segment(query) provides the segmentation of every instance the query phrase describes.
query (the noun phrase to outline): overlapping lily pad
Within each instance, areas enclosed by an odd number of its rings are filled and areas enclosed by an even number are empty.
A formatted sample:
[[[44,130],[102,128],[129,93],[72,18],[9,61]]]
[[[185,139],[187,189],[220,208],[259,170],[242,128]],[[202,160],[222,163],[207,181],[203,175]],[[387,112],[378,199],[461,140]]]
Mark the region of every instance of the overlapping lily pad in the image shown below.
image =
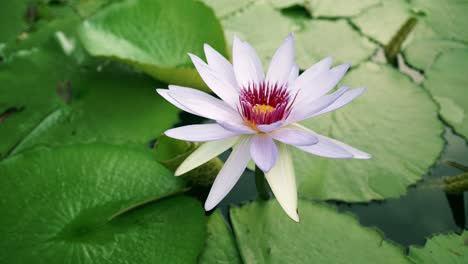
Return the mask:
[[[426,73],[426,78],[423,84],[429,91],[440,106],[440,114],[454,129],[458,133],[468,139],[468,100],[465,98],[468,93],[468,77],[466,73],[468,66],[468,48],[466,49],[457,49],[445,52],[440,55]]]
[[[337,0],[333,1],[323,0],[306,0],[307,5],[306,5],[314,17],[350,17],[355,16],[359,14],[369,8],[374,7],[380,4],[380,0]]]
[[[405,56],[410,64],[420,69],[425,70],[429,67],[440,54],[448,50],[468,45],[468,22],[465,18],[465,15],[468,10],[468,2],[456,0],[440,1],[434,0],[422,1],[418,0],[410,2],[415,10],[423,15],[419,17],[419,22],[412,37],[405,46],[404,52]]]
[[[376,49],[376,45],[358,33],[346,21],[319,21],[306,18],[292,19],[284,15],[277,9],[268,3],[261,3],[252,5],[237,13],[222,20],[224,26],[230,43],[234,34],[254,45],[266,69],[272,57],[278,46],[287,35],[292,32],[296,35],[296,54],[297,62],[301,69],[306,69],[319,60],[327,56],[332,55],[337,59],[337,62],[351,62],[355,64],[359,63],[371,57]],[[265,24],[261,21],[269,21]]]
[[[199,87],[205,87],[191,63],[187,53],[192,53],[203,56],[203,43],[207,43],[225,55],[226,46],[222,28],[213,11],[200,2],[192,0],[177,0],[173,1],[153,0],[126,0],[109,5],[84,22],[80,30],[81,38],[86,48],[92,55],[113,58],[130,64],[160,80],[170,83]]]
[[[468,262],[468,231],[465,230],[461,235],[456,234],[438,235],[428,239],[424,247],[420,248],[415,246],[410,247],[409,253],[409,257],[413,262],[418,264],[427,263],[461,264]]]
[[[354,217],[348,214],[340,214],[332,207],[299,200],[300,223],[296,223],[286,216],[276,201],[272,200],[267,202],[259,201],[237,208],[231,209],[231,218],[241,254],[245,263],[319,263],[410,263],[403,254],[403,249],[392,243],[383,239],[381,234],[372,228],[363,228]]]
[[[362,33],[379,42],[380,44],[384,45],[388,44],[393,36],[397,33],[400,28],[409,18],[413,16],[410,5],[406,0],[393,0],[391,1],[383,1],[381,4],[368,9],[357,17],[352,18],[352,23],[356,25]]]
[[[225,221],[220,211],[216,211],[208,218],[207,227],[207,235],[204,249],[202,253],[199,258],[199,263],[204,264],[217,264],[228,263],[233,264],[242,263],[234,239],[232,232]]]
[[[316,157],[296,149],[293,153],[300,195],[304,197],[327,200],[331,199],[352,202],[360,202],[399,196],[405,193],[408,186],[417,182],[429,169],[437,159],[444,145],[442,138],[443,126],[437,117],[437,107],[425,90],[412,83],[409,78],[389,66],[370,63],[366,63],[349,73],[341,83],[355,87],[367,86],[368,90],[351,104],[339,110],[302,122],[305,126],[317,132],[344,142],[373,155],[370,160],[338,160]]]
[[[0,242],[1,249],[9,254],[0,254],[0,263],[63,263],[64,259],[69,263],[159,263],[163,262],[176,263],[189,263],[194,262],[203,245],[205,233],[205,221],[202,207],[199,202],[186,197],[170,198],[132,209],[136,205],[182,191],[185,185],[182,181],[153,160],[150,153],[106,145],[92,144],[94,145],[80,145],[51,149],[41,148],[12,157],[3,161],[0,166],[0,191],[2,195],[0,206],[2,213],[0,228],[2,235]]]

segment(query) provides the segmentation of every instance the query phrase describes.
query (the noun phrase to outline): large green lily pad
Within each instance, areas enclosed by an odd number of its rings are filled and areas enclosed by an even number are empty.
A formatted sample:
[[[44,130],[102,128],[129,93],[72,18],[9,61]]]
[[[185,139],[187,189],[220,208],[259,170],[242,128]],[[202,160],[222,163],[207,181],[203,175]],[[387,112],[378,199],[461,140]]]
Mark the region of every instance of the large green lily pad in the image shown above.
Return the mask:
[[[80,35],[85,47],[92,55],[113,58],[130,64],[160,80],[171,83],[189,86],[204,87],[204,84],[192,65],[187,53],[191,53],[202,56],[204,43],[207,43],[225,55],[226,46],[223,31],[220,24],[212,10],[200,2],[192,0],[177,0],[173,1],[155,0],[127,0],[115,3],[106,7],[84,22],[80,30]]]
[[[403,24],[412,16],[410,4],[404,0],[393,0],[391,1],[383,1],[381,4],[368,9],[358,16],[351,19],[352,23],[357,26],[362,33],[381,43],[379,44],[385,45],[389,43],[392,38],[398,31]]]
[[[392,243],[383,239],[382,235],[374,229],[361,227],[353,215],[338,213],[334,207],[303,201],[299,201],[298,207],[300,218],[300,223],[293,222],[282,210],[275,200],[266,202],[259,201],[237,208],[231,208],[231,218],[241,254],[245,263],[319,263],[410,263],[403,254],[403,249]]]
[[[294,158],[300,196],[309,198],[327,200],[340,200],[350,202],[361,202],[399,196],[405,193],[408,186],[420,180],[437,159],[444,145],[442,137],[443,126],[437,117],[437,107],[425,90],[416,85],[406,76],[389,66],[370,63],[366,63],[351,71],[341,83],[355,87],[369,87],[366,92],[350,104],[334,112],[304,121],[303,125],[319,133],[339,140],[373,155],[370,160],[339,160],[317,157],[294,148]]]
[[[468,1],[452,0],[445,1],[429,0],[422,1],[418,0],[411,2],[413,9],[423,14],[419,19],[418,25],[415,27],[414,32],[407,42],[404,47],[404,54],[409,64],[419,69],[424,70],[428,69],[439,55],[446,51],[456,48],[466,48],[468,45],[468,22],[465,18],[465,15],[468,11]]]
[[[467,98],[468,90],[468,77],[466,73],[468,66],[468,49],[456,49],[441,54],[436,60],[426,73],[426,78],[423,84],[429,91],[440,106],[440,113],[444,120],[452,126],[456,132],[468,139],[468,102]]]
[[[105,142],[115,144],[125,144],[130,143],[144,146],[151,140],[158,136],[177,122],[179,110],[177,109],[155,93],[155,88],[164,86],[160,83],[156,82],[149,78],[126,69],[112,66],[97,71],[91,70],[82,70],[70,79],[69,83],[64,84],[66,89],[70,88],[73,95],[69,105],[61,108],[50,115],[27,136],[15,150],[17,152],[40,144],[51,145],[59,145],[88,142]]]
[[[2,197],[0,204],[2,215],[0,222],[0,230],[2,237],[0,244],[2,251],[9,254],[0,254],[0,263],[62,263],[66,260],[70,263],[193,263],[202,248],[205,234],[205,220],[203,210],[199,202],[184,197],[170,198],[127,211],[136,205],[146,201],[154,200],[183,190],[184,184],[182,180],[175,177],[161,165],[154,161],[150,153],[106,145],[93,144],[57,148],[53,149],[41,148],[11,157],[0,163],[0,190]]]
[[[345,21],[319,21],[306,18],[299,18],[293,19],[283,14],[268,3],[258,3],[247,7],[233,15],[221,20],[224,25],[229,43],[232,43],[232,36],[236,35],[245,40],[251,43],[258,53],[266,70],[273,55],[285,37],[291,32],[295,32],[296,57],[298,65],[302,69],[307,69],[319,60],[323,58],[331,55],[335,57],[337,63],[344,62],[349,62],[356,64],[371,57],[377,46],[357,32]],[[275,31],[275,35],[270,33]],[[265,24],[263,21],[269,21]]]
[[[202,264],[231,264],[242,263],[236,245],[232,232],[228,226],[222,214],[217,210],[208,218],[207,227],[207,235],[204,249],[202,253],[199,258],[199,263]]]
[[[28,0],[18,0],[14,1],[2,1],[0,12],[0,43],[5,43],[10,41],[18,36],[21,32],[25,31],[28,27],[27,18],[26,13],[27,15],[28,5],[32,8],[32,4],[38,1]]]
[[[314,17],[350,17],[355,16],[359,14],[367,9],[374,7],[380,4],[380,0],[337,0],[333,1],[325,0],[306,0],[306,5],[309,10]]]
[[[373,54],[377,48],[375,44],[363,37],[358,33],[345,21],[321,21],[311,20],[304,23],[304,29],[296,34],[296,52],[297,63],[302,69],[306,69],[316,62],[328,56],[333,56],[335,59],[335,63],[351,62],[353,64],[357,64],[364,60],[368,60]]]
[[[468,231],[465,230],[461,235],[454,234],[438,235],[428,239],[424,247],[420,248],[415,246],[410,247],[409,254],[409,259],[418,264],[429,263],[459,264],[468,263]]]

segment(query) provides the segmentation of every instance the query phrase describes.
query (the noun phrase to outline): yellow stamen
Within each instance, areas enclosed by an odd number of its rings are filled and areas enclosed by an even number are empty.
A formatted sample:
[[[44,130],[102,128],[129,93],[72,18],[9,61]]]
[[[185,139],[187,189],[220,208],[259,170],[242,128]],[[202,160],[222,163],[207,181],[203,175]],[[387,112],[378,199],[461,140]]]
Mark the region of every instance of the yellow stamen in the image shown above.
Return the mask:
[[[257,104],[252,107],[252,111],[256,114],[260,114],[265,115],[265,114],[273,112],[275,109],[275,108],[269,105],[261,104]]]

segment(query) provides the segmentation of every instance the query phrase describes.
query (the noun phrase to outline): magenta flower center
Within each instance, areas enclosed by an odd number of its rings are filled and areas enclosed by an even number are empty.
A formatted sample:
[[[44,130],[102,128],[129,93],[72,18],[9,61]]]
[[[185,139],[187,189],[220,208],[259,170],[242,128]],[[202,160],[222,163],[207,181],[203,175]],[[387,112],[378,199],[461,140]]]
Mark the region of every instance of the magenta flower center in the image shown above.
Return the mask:
[[[240,106],[239,112],[240,112],[244,119],[252,128],[256,129],[256,125],[268,125],[287,118],[291,111],[291,107],[295,97],[292,97],[289,92],[286,85],[280,86],[276,84],[273,85],[265,82],[258,84],[252,84],[242,89],[239,96]]]

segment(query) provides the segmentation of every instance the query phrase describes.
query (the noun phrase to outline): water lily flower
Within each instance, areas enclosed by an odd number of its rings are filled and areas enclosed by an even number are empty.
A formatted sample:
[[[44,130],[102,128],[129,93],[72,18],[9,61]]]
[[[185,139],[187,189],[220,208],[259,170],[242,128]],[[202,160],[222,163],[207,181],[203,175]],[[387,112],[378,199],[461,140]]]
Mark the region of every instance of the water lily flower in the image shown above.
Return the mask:
[[[214,181],[205,204],[205,210],[210,211],[224,198],[233,187],[251,160],[262,170],[273,193],[286,214],[294,220],[299,221],[297,210],[297,193],[293,162],[289,148],[292,146],[306,152],[323,157],[343,159],[351,158],[368,159],[371,155],[338,141],[318,134],[302,126],[298,122],[336,110],[347,104],[360,95],[366,88],[352,89],[344,86],[332,91],[351,65],[344,64],[331,68],[332,58],[328,57],[318,62],[300,75],[298,67],[294,61],[294,36],[290,34],[284,41],[273,56],[266,77],[261,61],[252,46],[236,37],[234,38],[232,54],[232,64],[206,43],[204,47],[207,63],[193,54],[189,55],[201,77],[207,85],[220,99],[195,89],[173,85],[169,85],[169,89],[157,89],[158,93],[181,110],[216,121],[209,124],[190,125],[167,130],[164,134],[175,139],[196,142],[205,142],[184,161],[176,171],[175,175],[181,175],[201,165],[232,147],[232,152]]]

